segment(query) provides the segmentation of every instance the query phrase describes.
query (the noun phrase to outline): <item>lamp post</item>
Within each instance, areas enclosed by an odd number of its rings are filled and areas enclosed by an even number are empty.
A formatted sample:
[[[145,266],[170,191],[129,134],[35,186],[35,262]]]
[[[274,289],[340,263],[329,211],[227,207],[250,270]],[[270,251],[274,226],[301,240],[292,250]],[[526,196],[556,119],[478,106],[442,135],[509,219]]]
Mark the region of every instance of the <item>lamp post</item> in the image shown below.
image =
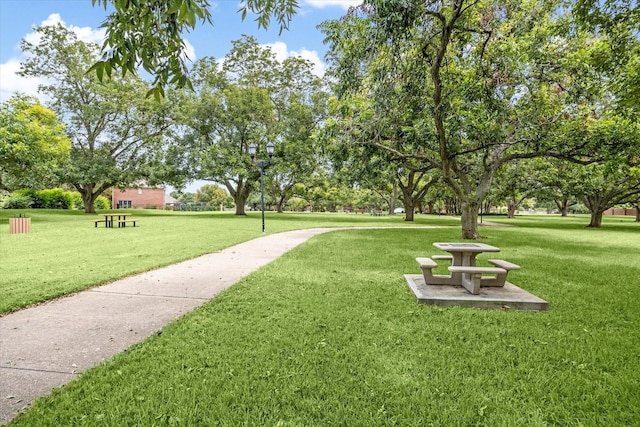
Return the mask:
[[[273,155],[274,149],[274,143],[269,142],[266,147],[267,148],[268,160],[266,161],[262,160],[257,162],[255,160],[256,152],[257,148],[255,144],[249,145],[249,154],[253,163],[258,165],[260,169],[260,180],[261,202],[262,224],[262,232],[265,233],[264,198],[264,171],[265,167],[269,164]]]

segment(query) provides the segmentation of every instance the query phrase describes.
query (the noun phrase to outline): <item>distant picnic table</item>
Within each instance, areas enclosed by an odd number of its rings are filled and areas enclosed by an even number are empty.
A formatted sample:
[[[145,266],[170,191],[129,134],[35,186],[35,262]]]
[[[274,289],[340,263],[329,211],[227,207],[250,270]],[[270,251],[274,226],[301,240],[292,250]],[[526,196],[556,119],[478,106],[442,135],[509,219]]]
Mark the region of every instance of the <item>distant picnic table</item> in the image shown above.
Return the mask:
[[[106,228],[114,228],[114,223],[117,223],[118,228],[125,228],[127,223],[131,223],[135,228],[136,224],[136,219],[127,219],[128,216],[131,216],[131,213],[117,212],[119,213],[107,213],[99,214],[105,218],[93,220],[93,221],[97,229],[98,224],[104,222]]]

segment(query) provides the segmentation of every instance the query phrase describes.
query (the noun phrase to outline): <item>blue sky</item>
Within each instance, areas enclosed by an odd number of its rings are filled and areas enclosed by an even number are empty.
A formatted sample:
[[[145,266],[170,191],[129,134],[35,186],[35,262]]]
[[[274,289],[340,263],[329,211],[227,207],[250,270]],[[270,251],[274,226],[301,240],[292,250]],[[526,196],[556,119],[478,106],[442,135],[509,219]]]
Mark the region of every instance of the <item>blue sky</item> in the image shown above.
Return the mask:
[[[254,35],[260,43],[270,45],[280,58],[292,55],[301,56],[312,61],[315,65],[316,73],[322,74],[324,68],[323,59],[327,49],[322,42],[323,36],[315,27],[324,20],[340,18],[347,10],[349,6],[360,3],[360,0],[299,0],[301,6],[290,25],[290,29],[278,36],[278,29],[274,26],[268,30],[260,29],[250,16],[243,22],[238,12],[240,0],[210,0],[214,26],[202,25],[192,32],[184,35],[194,51],[189,56],[198,59],[206,56],[223,57],[231,47],[231,41],[238,39],[244,34]],[[0,0],[0,101],[6,101],[15,90],[36,96],[37,80],[20,78],[15,74],[19,69],[19,63],[24,58],[19,48],[20,40],[31,35],[33,27],[47,23],[63,22],[66,27],[73,29],[85,41],[101,42],[104,33],[98,28],[109,12],[98,6],[92,7],[91,0]]]

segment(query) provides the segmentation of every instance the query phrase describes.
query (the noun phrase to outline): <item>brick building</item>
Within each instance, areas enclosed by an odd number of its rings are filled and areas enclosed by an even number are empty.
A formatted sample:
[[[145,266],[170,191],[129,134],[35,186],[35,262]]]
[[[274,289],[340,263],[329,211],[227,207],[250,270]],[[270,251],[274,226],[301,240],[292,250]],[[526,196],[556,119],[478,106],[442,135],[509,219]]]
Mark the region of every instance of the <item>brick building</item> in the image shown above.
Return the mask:
[[[604,211],[604,215],[619,215],[632,216],[636,216],[636,209],[634,208],[611,208]]]
[[[142,209],[147,208],[164,209],[165,205],[165,189],[161,187],[141,187],[139,188],[126,188],[125,190],[113,189],[112,198],[112,209]]]

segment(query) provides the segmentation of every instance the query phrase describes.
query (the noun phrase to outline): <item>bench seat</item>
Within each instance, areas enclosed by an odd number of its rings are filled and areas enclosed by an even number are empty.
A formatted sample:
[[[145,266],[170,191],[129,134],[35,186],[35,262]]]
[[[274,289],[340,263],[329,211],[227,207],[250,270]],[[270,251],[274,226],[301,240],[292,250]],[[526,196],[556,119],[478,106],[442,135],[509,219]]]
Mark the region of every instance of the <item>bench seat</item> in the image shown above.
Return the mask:
[[[447,275],[434,275],[432,270],[438,266],[438,264],[430,258],[426,257],[415,258],[422,270],[425,284],[430,285],[447,285],[452,284],[451,276]]]
[[[134,228],[136,225],[136,219],[123,219],[121,220],[117,220],[116,223],[117,221],[119,228],[120,226],[125,227],[126,225],[126,223],[132,223]]]
[[[94,222],[96,229],[98,225],[98,223],[103,223],[107,221],[104,219],[96,219],[91,221],[93,221]]]
[[[461,283],[463,287],[472,294],[477,295],[480,291],[481,283],[483,274],[490,274],[499,275],[504,274],[506,277],[506,270],[502,268],[494,267],[461,266],[449,266],[448,270],[453,273],[462,273],[462,278]]]
[[[496,266],[497,267],[502,268],[508,271],[513,270],[520,270],[521,267],[508,261],[495,259],[489,259],[488,262]]]
[[[496,259],[489,259],[488,262],[499,268],[505,269],[505,274],[499,274],[494,278],[487,278],[483,279],[483,286],[489,286],[502,287],[506,282],[507,276],[509,271],[516,270],[520,270],[521,267],[508,261]]]

